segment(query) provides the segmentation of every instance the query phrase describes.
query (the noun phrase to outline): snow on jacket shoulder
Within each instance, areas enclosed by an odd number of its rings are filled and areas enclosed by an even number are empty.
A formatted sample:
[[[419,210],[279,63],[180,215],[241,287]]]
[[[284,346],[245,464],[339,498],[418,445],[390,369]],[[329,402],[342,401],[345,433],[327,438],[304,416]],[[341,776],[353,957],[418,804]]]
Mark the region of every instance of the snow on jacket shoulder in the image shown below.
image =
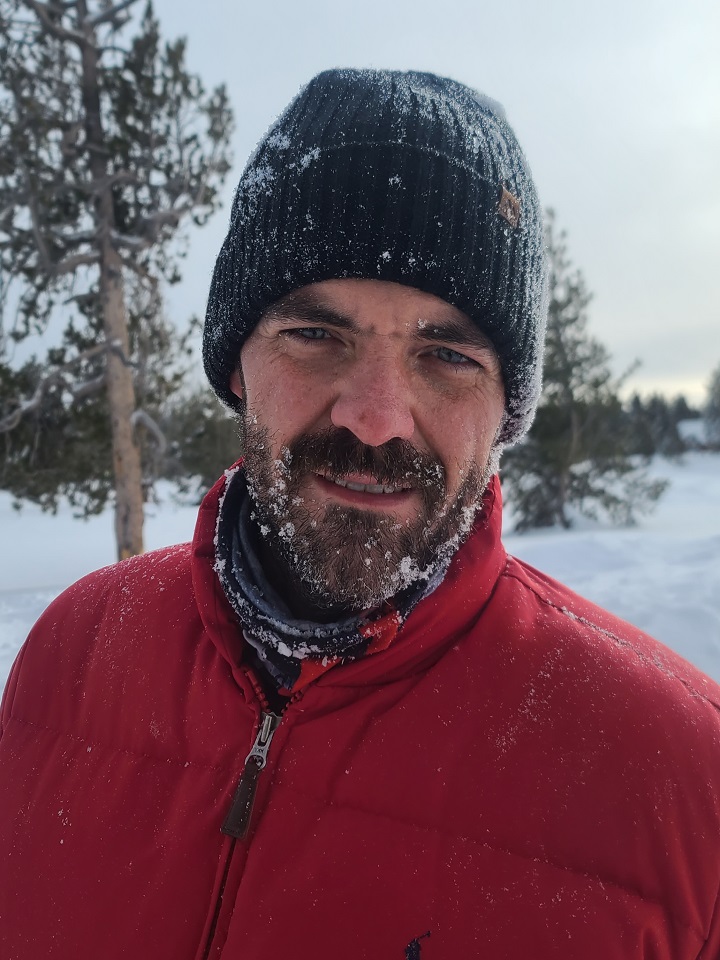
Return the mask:
[[[720,956],[720,715],[718,687],[666,648],[506,554],[500,543],[500,498],[493,484],[483,520],[455,559],[442,586],[419,605],[387,651],[329,670],[289,704],[272,740],[246,840],[232,839],[220,830],[265,708],[243,660],[242,634],[213,571],[213,540],[220,482],[201,507],[194,542],[117,564],[84,578],[55,601],[34,628],[14,667],[3,705],[0,751],[0,956],[13,960],[147,960],[276,960],[281,957],[356,960],[454,960],[465,957],[517,960],[717,960]]]

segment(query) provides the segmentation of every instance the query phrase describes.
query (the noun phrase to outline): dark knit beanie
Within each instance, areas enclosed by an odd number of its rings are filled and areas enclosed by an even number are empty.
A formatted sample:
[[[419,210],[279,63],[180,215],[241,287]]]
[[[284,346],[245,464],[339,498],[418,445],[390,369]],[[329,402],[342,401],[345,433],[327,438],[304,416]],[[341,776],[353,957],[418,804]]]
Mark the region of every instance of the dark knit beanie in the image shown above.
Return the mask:
[[[231,407],[239,404],[228,386],[243,344],[268,306],[296,288],[327,279],[366,278],[398,282],[435,295],[465,312],[492,341],[501,359],[506,395],[506,416],[500,439],[504,444],[518,439],[531,425],[540,391],[545,314],[545,265],[541,212],[529,168],[499,105],[457,82],[426,73],[365,70],[330,70],[317,75],[297,96],[260,143],[242,175],[234,201],[229,230],[216,263],[208,302],[203,351],[206,374],[219,397]]]

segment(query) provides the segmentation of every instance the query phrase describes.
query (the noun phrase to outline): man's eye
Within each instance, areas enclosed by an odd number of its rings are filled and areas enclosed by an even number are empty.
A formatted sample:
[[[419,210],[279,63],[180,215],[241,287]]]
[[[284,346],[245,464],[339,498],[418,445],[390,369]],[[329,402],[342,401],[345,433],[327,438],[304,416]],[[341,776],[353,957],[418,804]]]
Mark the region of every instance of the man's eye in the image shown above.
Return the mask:
[[[453,365],[471,365],[475,363],[475,361],[460,353],[447,347],[439,347],[434,351],[434,355],[444,362]]]
[[[328,331],[322,328],[299,328],[287,330],[284,332],[288,335],[295,338],[305,340],[322,340],[330,337]]]

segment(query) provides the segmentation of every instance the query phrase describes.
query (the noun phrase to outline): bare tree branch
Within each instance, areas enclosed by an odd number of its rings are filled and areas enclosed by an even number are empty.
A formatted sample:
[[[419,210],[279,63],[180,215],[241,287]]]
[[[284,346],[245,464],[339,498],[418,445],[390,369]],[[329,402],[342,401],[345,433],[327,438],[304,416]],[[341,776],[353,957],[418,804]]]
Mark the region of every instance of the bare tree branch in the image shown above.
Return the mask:
[[[138,2],[138,0],[123,0],[111,8],[87,20],[86,23],[93,29],[105,22],[112,20],[120,13]]]
[[[25,175],[26,185],[26,203],[30,214],[31,230],[42,268],[46,274],[56,277],[71,273],[81,266],[98,264],[100,257],[99,253],[89,252],[70,256],[58,262],[54,262],[49,253],[43,233],[35,195],[25,166],[20,161],[19,166]],[[61,231],[55,231],[57,236],[65,240],[70,245],[83,239],[90,239],[77,234],[78,239],[73,240],[73,235],[63,235]]]
[[[134,429],[140,424],[152,435],[156,443],[158,456],[164,454],[167,448],[167,439],[156,421],[142,408],[138,408],[131,414],[131,423]]]
[[[46,272],[50,272],[52,262],[40,227],[40,219],[35,196],[32,190],[28,173],[22,161],[19,161],[19,165],[22,171],[25,175],[27,194],[27,204],[30,215],[32,232],[38,255]]]
[[[144,181],[130,172],[122,169],[104,178],[83,180],[73,179],[66,179],[50,188],[53,195],[61,195],[65,193],[69,193],[74,190],[89,195],[100,195],[108,188],[118,184],[127,184],[133,186],[145,186]],[[78,149],[78,153],[84,152],[86,148],[84,144]],[[19,199],[26,199],[25,194]]]
[[[131,237],[116,231],[111,231],[111,238],[114,246],[118,249],[124,248],[133,252],[140,252],[152,246],[154,241],[150,238]]]
[[[166,225],[176,227],[184,215],[194,209],[194,204],[190,202],[178,207],[166,210],[159,211],[154,214],[142,218],[139,222],[141,236],[129,236],[114,230],[111,235],[114,245],[118,248],[125,248],[135,252],[139,252],[152,246],[157,242],[157,235],[160,228]]]
[[[110,344],[104,343],[87,349],[67,363],[62,365],[41,379],[38,384],[32,397],[22,403],[11,413],[0,420],[0,434],[8,432],[18,426],[23,417],[39,408],[46,392],[49,388],[56,385],[61,386],[76,400],[100,389],[104,385],[105,375],[100,376],[84,383],[76,385],[68,382],[66,376],[81,362],[118,348]]]
[[[71,392],[74,399],[80,399],[84,397],[99,392],[105,385],[106,377],[104,372],[95,378],[78,385],[72,387]]]
[[[45,30],[57,38],[75,43],[79,46],[83,46],[87,43],[87,39],[82,33],[59,26],[50,15],[50,7],[48,3],[39,2],[39,0],[20,0],[24,5],[33,11],[40,20]]]
[[[74,401],[97,391],[105,384],[105,373],[80,384],[69,383],[66,377],[82,361],[91,359],[103,353],[112,353],[118,356],[124,365],[133,368],[138,366],[126,356],[119,342],[115,341],[106,341],[83,351],[71,360],[55,369],[40,380],[33,395],[30,399],[19,404],[13,412],[0,420],[0,434],[8,432],[16,427],[25,415],[38,409],[48,388],[54,385],[60,385],[70,393]]]
[[[151,273],[146,264],[144,264],[137,258],[131,259],[121,254],[123,266],[127,271],[144,280],[149,287],[151,296],[157,299],[159,295],[159,283],[158,278]]]
[[[117,184],[124,184],[136,186],[145,185],[143,180],[133,173],[127,170],[121,169],[116,171],[103,180],[95,181],[91,181],[87,184],[87,188],[92,192],[100,192]]]
[[[49,271],[53,276],[58,276],[74,272],[79,266],[94,265],[100,262],[100,254],[88,252],[83,254],[78,254],[68,257],[64,260],[52,265]]]
[[[90,243],[96,240],[97,234],[97,230],[83,230],[72,233],[66,232],[59,228],[54,227],[49,230],[50,234],[67,246],[74,246],[83,243]]]

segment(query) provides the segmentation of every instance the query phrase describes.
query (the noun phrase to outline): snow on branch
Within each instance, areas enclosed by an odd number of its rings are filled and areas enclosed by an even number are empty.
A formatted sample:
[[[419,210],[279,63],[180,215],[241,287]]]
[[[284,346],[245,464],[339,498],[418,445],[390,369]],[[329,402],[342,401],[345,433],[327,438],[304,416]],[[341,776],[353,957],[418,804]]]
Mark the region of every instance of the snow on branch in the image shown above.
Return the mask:
[[[113,229],[110,234],[111,239],[116,249],[123,248],[137,253],[142,251],[153,245],[153,241],[147,237],[146,239],[128,236]]]
[[[62,27],[52,18],[51,11],[56,13],[56,8],[46,2],[44,3],[39,0],[20,0],[29,9],[33,11],[41,22],[44,29],[56,38],[72,42],[80,46],[84,46],[87,42],[87,37],[80,32]]]
[[[139,0],[123,0],[107,10],[106,10],[87,20],[86,23],[93,29],[106,22],[114,20],[120,13],[134,5]]]
[[[32,188],[30,176],[23,161],[19,160],[18,165],[25,178],[27,194],[26,199],[27,206],[30,217],[30,225],[40,263],[44,272],[52,277],[56,277],[71,273],[81,266],[98,264],[100,258],[100,253],[91,251],[71,255],[60,261],[53,261],[43,234],[42,220],[38,207],[38,202]],[[54,229],[50,230],[56,237],[61,238],[70,245],[89,240],[91,235],[85,232],[75,235]]]
[[[157,422],[142,408],[137,408],[131,415],[130,419],[132,427],[143,426],[151,435],[155,441],[157,448],[157,452],[161,457],[167,449],[167,440],[163,432]]]
[[[49,231],[51,235],[62,242],[65,246],[72,246],[84,243],[91,243],[95,241],[97,237],[97,230],[83,230],[72,233],[52,226]]]
[[[49,373],[39,381],[32,397],[21,403],[9,414],[0,420],[0,434],[8,432],[16,428],[25,416],[39,409],[46,393],[52,386],[59,386],[69,393],[74,401],[97,392],[105,385],[105,373],[78,384],[69,381],[68,376],[80,363],[105,353],[111,352],[119,355],[125,365],[132,365],[123,352],[119,344],[115,342],[106,342],[84,350],[71,360]]]
[[[94,265],[100,262],[100,254],[91,252],[70,256],[59,262],[51,264],[49,271],[53,276],[58,276],[74,272],[78,267],[88,265]]]

